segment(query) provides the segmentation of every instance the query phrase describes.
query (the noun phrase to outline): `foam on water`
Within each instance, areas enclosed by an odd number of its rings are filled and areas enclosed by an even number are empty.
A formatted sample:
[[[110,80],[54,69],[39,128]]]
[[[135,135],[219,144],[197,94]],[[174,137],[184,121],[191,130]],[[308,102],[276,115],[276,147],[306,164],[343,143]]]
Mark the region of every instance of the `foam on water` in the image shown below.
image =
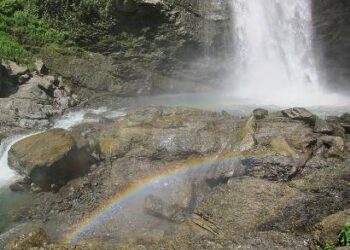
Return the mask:
[[[93,109],[84,109],[77,111],[70,112],[62,116],[62,117],[55,121],[53,127],[56,128],[71,129],[71,128],[80,124],[87,123],[92,123],[97,122],[102,118],[114,119],[122,116],[126,113],[124,109],[119,109],[115,110],[113,109],[109,109],[106,107],[99,107],[101,108]]]

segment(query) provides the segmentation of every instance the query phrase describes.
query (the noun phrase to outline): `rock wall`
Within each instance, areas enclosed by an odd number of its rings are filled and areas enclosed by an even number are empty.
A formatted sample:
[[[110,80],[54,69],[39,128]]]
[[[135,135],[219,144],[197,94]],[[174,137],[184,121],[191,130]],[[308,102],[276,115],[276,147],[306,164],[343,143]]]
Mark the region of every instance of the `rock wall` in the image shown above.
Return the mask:
[[[330,87],[350,91],[350,71],[349,67],[350,63],[350,1],[344,0],[313,0],[313,17],[315,28],[315,40],[316,48],[320,57],[320,61],[322,62],[321,69],[324,69],[323,75],[328,81]]]
[[[92,92],[107,92],[122,96],[166,92],[185,92],[209,88],[215,85],[213,79],[217,80],[217,76],[223,74],[223,60],[231,39],[229,23],[230,13],[228,0],[211,1],[207,0],[193,0],[189,1],[181,0],[133,0],[129,1],[115,1],[108,16],[114,24],[101,27],[96,27],[88,23],[80,22],[82,32],[75,39],[77,44],[89,52],[69,52],[50,48],[42,51],[40,56],[44,59],[51,70],[62,75],[81,91]]]

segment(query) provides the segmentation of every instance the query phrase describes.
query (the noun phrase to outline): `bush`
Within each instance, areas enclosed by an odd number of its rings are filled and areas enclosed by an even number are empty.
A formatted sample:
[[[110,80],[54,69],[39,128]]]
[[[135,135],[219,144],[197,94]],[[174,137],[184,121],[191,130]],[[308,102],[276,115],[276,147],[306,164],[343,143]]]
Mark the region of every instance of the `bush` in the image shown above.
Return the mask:
[[[37,47],[47,45],[45,44],[60,43],[65,41],[67,37],[67,33],[58,31],[59,30],[53,28],[49,22],[39,17],[33,12],[27,3],[32,3],[32,1],[22,0],[0,0],[0,58],[22,61],[31,53],[29,51]]]
[[[11,15],[15,13],[16,11],[23,10],[24,5],[22,0],[1,0],[0,5],[0,14],[7,15]]]
[[[25,48],[14,39],[9,36],[9,35],[5,33],[0,31],[0,58],[23,62],[29,55],[29,52],[25,50]]]

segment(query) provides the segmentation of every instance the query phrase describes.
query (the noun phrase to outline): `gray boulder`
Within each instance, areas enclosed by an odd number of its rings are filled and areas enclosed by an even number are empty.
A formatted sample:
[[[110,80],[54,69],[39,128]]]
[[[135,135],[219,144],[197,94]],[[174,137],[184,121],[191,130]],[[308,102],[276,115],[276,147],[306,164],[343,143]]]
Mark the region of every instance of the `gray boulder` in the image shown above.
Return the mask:
[[[297,107],[288,109],[282,111],[282,114],[286,117],[296,120],[299,120],[307,122],[313,124],[315,123],[316,117],[315,115],[306,109],[304,108]]]
[[[260,108],[256,109],[253,112],[254,117],[259,120],[260,119],[261,119],[265,118],[268,114],[269,113],[268,110]]]

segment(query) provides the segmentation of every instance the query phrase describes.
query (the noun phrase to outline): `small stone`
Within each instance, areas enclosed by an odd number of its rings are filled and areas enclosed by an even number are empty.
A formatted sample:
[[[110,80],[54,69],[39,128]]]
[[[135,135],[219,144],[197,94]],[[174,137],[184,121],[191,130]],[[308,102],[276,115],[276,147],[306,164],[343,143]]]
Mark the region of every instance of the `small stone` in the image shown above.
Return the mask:
[[[55,99],[56,98],[61,98],[67,95],[68,94],[64,91],[66,90],[59,89],[55,89],[53,93]]]
[[[31,183],[30,188],[30,190],[34,193],[38,193],[42,192],[42,190],[39,186],[34,183]]]
[[[23,84],[30,80],[31,76],[29,74],[26,74],[19,76],[18,81],[19,84]]]
[[[58,185],[54,184],[51,184],[50,188],[53,193],[59,192],[58,191],[59,189]]]
[[[39,59],[40,60],[36,60],[35,64],[34,62],[35,66],[35,67],[38,73],[44,75],[48,74],[48,70],[43,61]]]
[[[268,110],[260,108],[258,108],[254,110],[253,113],[254,116],[257,120],[264,119],[268,114],[269,113]]]

